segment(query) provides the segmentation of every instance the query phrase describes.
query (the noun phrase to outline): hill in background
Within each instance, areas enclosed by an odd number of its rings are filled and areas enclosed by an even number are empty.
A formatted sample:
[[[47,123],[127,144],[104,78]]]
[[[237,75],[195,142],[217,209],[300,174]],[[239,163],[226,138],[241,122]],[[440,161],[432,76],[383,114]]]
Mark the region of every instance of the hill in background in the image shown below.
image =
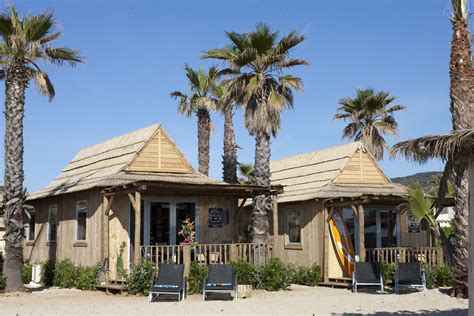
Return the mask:
[[[430,192],[430,189],[432,189],[434,180],[437,176],[442,175],[442,172],[436,171],[433,171],[429,172],[423,172],[403,177],[401,177],[391,178],[392,182],[398,183],[406,186],[415,185],[419,185],[423,188],[425,192]]]

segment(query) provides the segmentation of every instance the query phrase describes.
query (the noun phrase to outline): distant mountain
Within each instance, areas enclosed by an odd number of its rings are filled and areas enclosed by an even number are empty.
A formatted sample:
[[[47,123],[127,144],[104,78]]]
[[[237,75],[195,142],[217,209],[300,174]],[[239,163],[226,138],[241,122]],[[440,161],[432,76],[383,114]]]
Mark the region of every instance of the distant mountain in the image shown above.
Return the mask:
[[[425,191],[426,192],[430,192],[430,189],[434,188],[433,187],[433,181],[436,176],[441,175],[442,175],[442,172],[436,171],[433,171],[429,172],[423,172],[403,177],[398,177],[390,179],[393,181],[391,182],[393,182],[408,186],[411,185],[420,185]]]

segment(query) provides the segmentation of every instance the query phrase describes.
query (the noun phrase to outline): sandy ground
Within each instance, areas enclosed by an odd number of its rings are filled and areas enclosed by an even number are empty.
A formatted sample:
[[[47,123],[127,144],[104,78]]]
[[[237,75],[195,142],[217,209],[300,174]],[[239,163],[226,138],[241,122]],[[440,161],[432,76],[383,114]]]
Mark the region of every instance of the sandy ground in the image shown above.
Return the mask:
[[[182,302],[165,301],[149,303],[145,297],[110,295],[100,292],[53,288],[11,296],[0,294],[0,315],[113,315],[117,316],[132,315],[225,315],[229,314],[246,315],[264,314],[273,315],[403,315],[421,314],[440,315],[467,315],[468,301],[449,297],[438,290],[429,290],[425,292],[414,292],[398,295],[391,293],[381,294],[373,292],[358,293],[354,294],[348,290],[319,287],[313,288],[301,286],[292,286],[289,291],[272,292],[254,291],[251,298],[234,301],[215,300],[203,302],[201,296],[197,295],[189,296]]]

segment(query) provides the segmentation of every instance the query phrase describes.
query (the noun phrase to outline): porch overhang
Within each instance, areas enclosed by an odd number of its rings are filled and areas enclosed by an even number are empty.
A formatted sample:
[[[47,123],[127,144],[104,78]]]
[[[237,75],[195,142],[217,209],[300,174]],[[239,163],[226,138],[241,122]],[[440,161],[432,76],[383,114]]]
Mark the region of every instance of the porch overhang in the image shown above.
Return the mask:
[[[204,194],[213,195],[221,195],[234,196],[240,198],[248,198],[252,197],[252,193],[256,191],[269,190],[272,196],[283,192],[283,187],[279,185],[266,186],[262,186],[242,184],[210,184],[180,183],[151,181],[138,181],[130,183],[107,187],[102,189],[102,194],[105,196],[109,196],[132,193],[138,191],[143,193],[156,194],[156,193],[163,194],[195,194],[200,195]]]

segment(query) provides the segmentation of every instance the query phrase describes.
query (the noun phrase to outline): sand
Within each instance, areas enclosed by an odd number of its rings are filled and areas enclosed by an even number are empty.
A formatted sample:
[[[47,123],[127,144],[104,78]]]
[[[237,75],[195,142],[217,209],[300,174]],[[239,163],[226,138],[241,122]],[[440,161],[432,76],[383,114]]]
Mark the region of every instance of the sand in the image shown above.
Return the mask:
[[[0,294],[0,315],[113,315],[117,316],[134,315],[252,315],[258,314],[277,315],[360,315],[364,314],[379,315],[411,315],[415,314],[448,315],[467,315],[468,301],[451,297],[438,290],[429,290],[425,292],[414,292],[398,295],[391,293],[383,294],[372,292],[359,293],[355,294],[345,289],[336,289],[321,287],[292,286],[290,290],[277,292],[254,291],[251,298],[234,301],[215,300],[203,302],[200,295],[189,296],[182,302],[167,301],[148,303],[147,298],[135,296],[107,295],[102,292],[52,288],[14,295],[8,295]]]

